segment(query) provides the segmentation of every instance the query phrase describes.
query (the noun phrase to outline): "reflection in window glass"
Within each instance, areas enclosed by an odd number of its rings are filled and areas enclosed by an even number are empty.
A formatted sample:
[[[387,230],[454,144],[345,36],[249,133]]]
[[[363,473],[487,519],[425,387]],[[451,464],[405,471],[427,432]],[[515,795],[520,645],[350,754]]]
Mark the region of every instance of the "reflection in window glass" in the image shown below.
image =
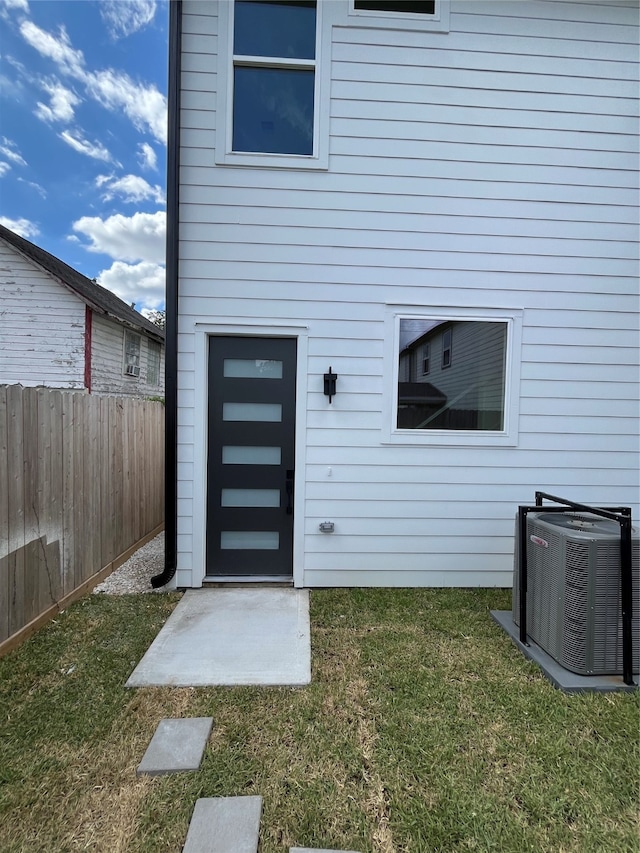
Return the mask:
[[[314,72],[306,70],[237,66],[234,75],[233,138],[232,146],[235,151],[308,155],[313,153]]]
[[[257,403],[223,402],[223,421],[228,422],[282,422],[282,405],[274,403]]]
[[[279,531],[221,531],[220,540],[220,546],[222,550],[278,550],[279,546]]]
[[[281,465],[281,448],[274,446],[223,446],[222,451],[222,464],[263,465]]]
[[[397,429],[442,430],[473,430],[500,431],[504,429],[507,322],[457,321],[422,318],[403,318],[400,322],[400,336]],[[428,362],[428,376],[425,370],[424,352],[435,352],[436,357]],[[441,360],[436,356],[439,351],[443,354]],[[455,345],[455,359],[451,355]]]
[[[232,150],[236,152],[313,156],[316,56],[316,0],[235,0],[234,9],[233,103],[232,112]]]
[[[435,0],[354,0],[354,8],[357,10],[363,10],[383,12],[421,14],[433,15],[435,12]]]
[[[224,359],[223,366],[223,376],[227,378],[258,378],[281,379],[283,375],[283,362],[278,360],[256,359]]]
[[[257,56],[304,59],[315,59],[316,11],[316,3],[309,0],[257,0],[235,0],[234,53],[246,56]]]

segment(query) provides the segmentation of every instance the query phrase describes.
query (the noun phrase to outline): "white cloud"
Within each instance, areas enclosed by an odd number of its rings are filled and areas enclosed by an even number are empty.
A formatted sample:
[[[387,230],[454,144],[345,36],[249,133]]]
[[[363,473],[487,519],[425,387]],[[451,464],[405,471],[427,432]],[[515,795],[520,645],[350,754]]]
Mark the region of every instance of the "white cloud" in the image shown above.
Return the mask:
[[[10,172],[11,167],[9,163],[2,161],[0,161],[0,178],[4,176],[9,170]]]
[[[35,224],[24,218],[14,220],[0,215],[0,224],[26,239],[33,237],[39,234],[39,229]]]
[[[4,136],[0,138],[0,154],[2,155],[16,165],[25,166],[28,165],[21,155],[15,143]]]
[[[153,170],[157,170],[157,157],[153,148],[148,143],[144,142],[139,145],[139,161],[142,167],[148,169]]]
[[[29,12],[29,8],[27,0],[0,0],[0,18],[7,20],[9,19],[9,10],[18,10],[27,13]]]
[[[133,265],[117,261],[108,269],[103,271],[98,275],[97,280],[100,285],[108,289],[130,304],[135,303],[145,309],[158,309],[164,306],[165,300],[165,270],[163,266],[148,262],[143,262]]]
[[[136,83],[125,73],[109,69],[88,75],[85,80],[88,90],[101,105],[113,112],[124,112],[138,130],[148,129],[157,140],[166,143],[167,127],[166,99],[154,85],[144,85]]]
[[[33,189],[43,198],[47,198],[47,193],[45,189],[41,185],[36,182],[25,180],[24,178],[18,177],[18,182],[22,183],[29,187]]]
[[[98,187],[106,186],[106,191],[103,196],[103,200],[108,201],[118,195],[122,197],[125,202],[139,202],[150,199],[160,204],[164,204],[165,200],[164,192],[159,185],[151,186],[144,178],[130,174],[118,179],[101,175],[95,180]]]
[[[89,251],[108,255],[115,260],[132,262],[145,261],[154,264],[164,263],[165,250],[166,216],[164,210],[151,214],[138,212],[129,217],[118,213],[104,220],[97,217],[83,217],[73,224],[73,230],[87,237],[92,242],[86,247]]]
[[[117,38],[130,35],[144,27],[153,20],[156,10],[156,0],[103,0],[100,4],[100,13],[108,28],[112,37]]]
[[[73,49],[65,28],[61,27],[57,38],[41,29],[31,21],[27,20],[21,24],[20,31],[24,39],[40,54],[51,59],[66,73],[81,79],[86,73],[84,67],[85,61],[82,51]]]
[[[61,121],[70,122],[74,116],[74,107],[78,105],[81,101],[76,94],[59,83],[54,83],[44,82],[42,85],[44,90],[50,95],[50,106],[38,101],[35,113],[37,117],[45,121]]]
[[[72,47],[66,30],[61,26],[57,37],[41,29],[30,21],[24,21],[19,28],[25,41],[41,54],[55,62],[61,72],[71,77],[84,85],[88,93],[106,109],[112,112],[125,113],[138,130],[148,130],[159,142],[166,143],[166,116],[167,106],[165,96],[152,84],[135,83],[126,73],[110,69],[94,72],[87,71],[83,52]]]
[[[66,130],[59,134],[62,139],[71,147],[78,152],[95,159],[107,162],[112,162],[112,157],[108,150],[98,141],[92,143],[85,139],[80,131],[72,131]]]

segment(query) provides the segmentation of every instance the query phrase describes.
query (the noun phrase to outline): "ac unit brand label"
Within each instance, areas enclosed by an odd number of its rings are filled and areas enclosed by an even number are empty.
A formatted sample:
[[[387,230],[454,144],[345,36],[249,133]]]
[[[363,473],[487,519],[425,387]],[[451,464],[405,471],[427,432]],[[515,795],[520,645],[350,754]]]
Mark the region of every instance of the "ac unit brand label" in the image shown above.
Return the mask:
[[[530,541],[535,544],[542,547],[547,548],[549,547],[549,543],[545,540],[535,535],[530,535]]]

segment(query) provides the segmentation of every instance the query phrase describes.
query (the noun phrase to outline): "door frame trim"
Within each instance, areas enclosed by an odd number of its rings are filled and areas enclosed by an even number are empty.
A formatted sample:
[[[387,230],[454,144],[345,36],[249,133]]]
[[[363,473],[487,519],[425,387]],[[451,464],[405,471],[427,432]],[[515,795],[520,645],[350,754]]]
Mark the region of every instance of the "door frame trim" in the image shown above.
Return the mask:
[[[295,588],[304,587],[304,519],[306,472],[306,432],[308,376],[308,326],[280,321],[275,325],[265,325],[263,320],[250,321],[245,318],[228,318],[224,323],[196,322],[194,349],[194,390],[183,392],[194,395],[194,417],[193,434],[194,458],[192,462],[193,478],[192,544],[193,562],[191,569],[192,587],[202,587],[206,571],[206,542],[208,423],[208,365],[209,337],[216,336],[263,337],[297,339],[296,378],[295,477],[293,547],[293,583]]]

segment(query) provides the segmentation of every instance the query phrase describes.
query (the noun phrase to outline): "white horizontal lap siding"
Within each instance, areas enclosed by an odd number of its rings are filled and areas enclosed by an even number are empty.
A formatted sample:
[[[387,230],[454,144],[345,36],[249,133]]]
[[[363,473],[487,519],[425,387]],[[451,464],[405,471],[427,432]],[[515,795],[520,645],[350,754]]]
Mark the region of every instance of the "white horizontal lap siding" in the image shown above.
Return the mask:
[[[186,578],[192,564],[193,468],[203,463],[195,447],[194,323],[288,323],[308,326],[305,542],[305,584],[482,585],[510,584],[515,510],[541,489],[583,502],[637,505],[638,273],[637,4],[451,1],[451,31],[447,34],[354,25],[346,14],[346,1],[323,4],[333,16],[329,171],[215,167],[217,5],[185,1],[180,216],[179,566]],[[510,308],[523,311],[521,368],[518,446],[487,448],[383,444],[384,427],[391,418],[383,403],[391,377],[385,373],[385,304],[406,305],[428,317],[430,306],[484,309]],[[322,392],[322,377],[330,365],[338,373],[337,393],[330,406]],[[320,534],[318,523],[335,520],[335,534]]]
[[[84,388],[85,304],[67,288],[0,239],[0,384],[44,385],[57,388],[80,389]]]
[[[158,384],[150,384],[147,379],[149,338],[141,332],[132,332],[140,336],[140,375],[136,377],[126,376],[124,372],[124,342],[125,326],[115,320],[94,313],[92,327],[92,391],[96,393],[123,396],[148,397],[153,396],[164,396],[164,345],[161,349],[160,380]]]

